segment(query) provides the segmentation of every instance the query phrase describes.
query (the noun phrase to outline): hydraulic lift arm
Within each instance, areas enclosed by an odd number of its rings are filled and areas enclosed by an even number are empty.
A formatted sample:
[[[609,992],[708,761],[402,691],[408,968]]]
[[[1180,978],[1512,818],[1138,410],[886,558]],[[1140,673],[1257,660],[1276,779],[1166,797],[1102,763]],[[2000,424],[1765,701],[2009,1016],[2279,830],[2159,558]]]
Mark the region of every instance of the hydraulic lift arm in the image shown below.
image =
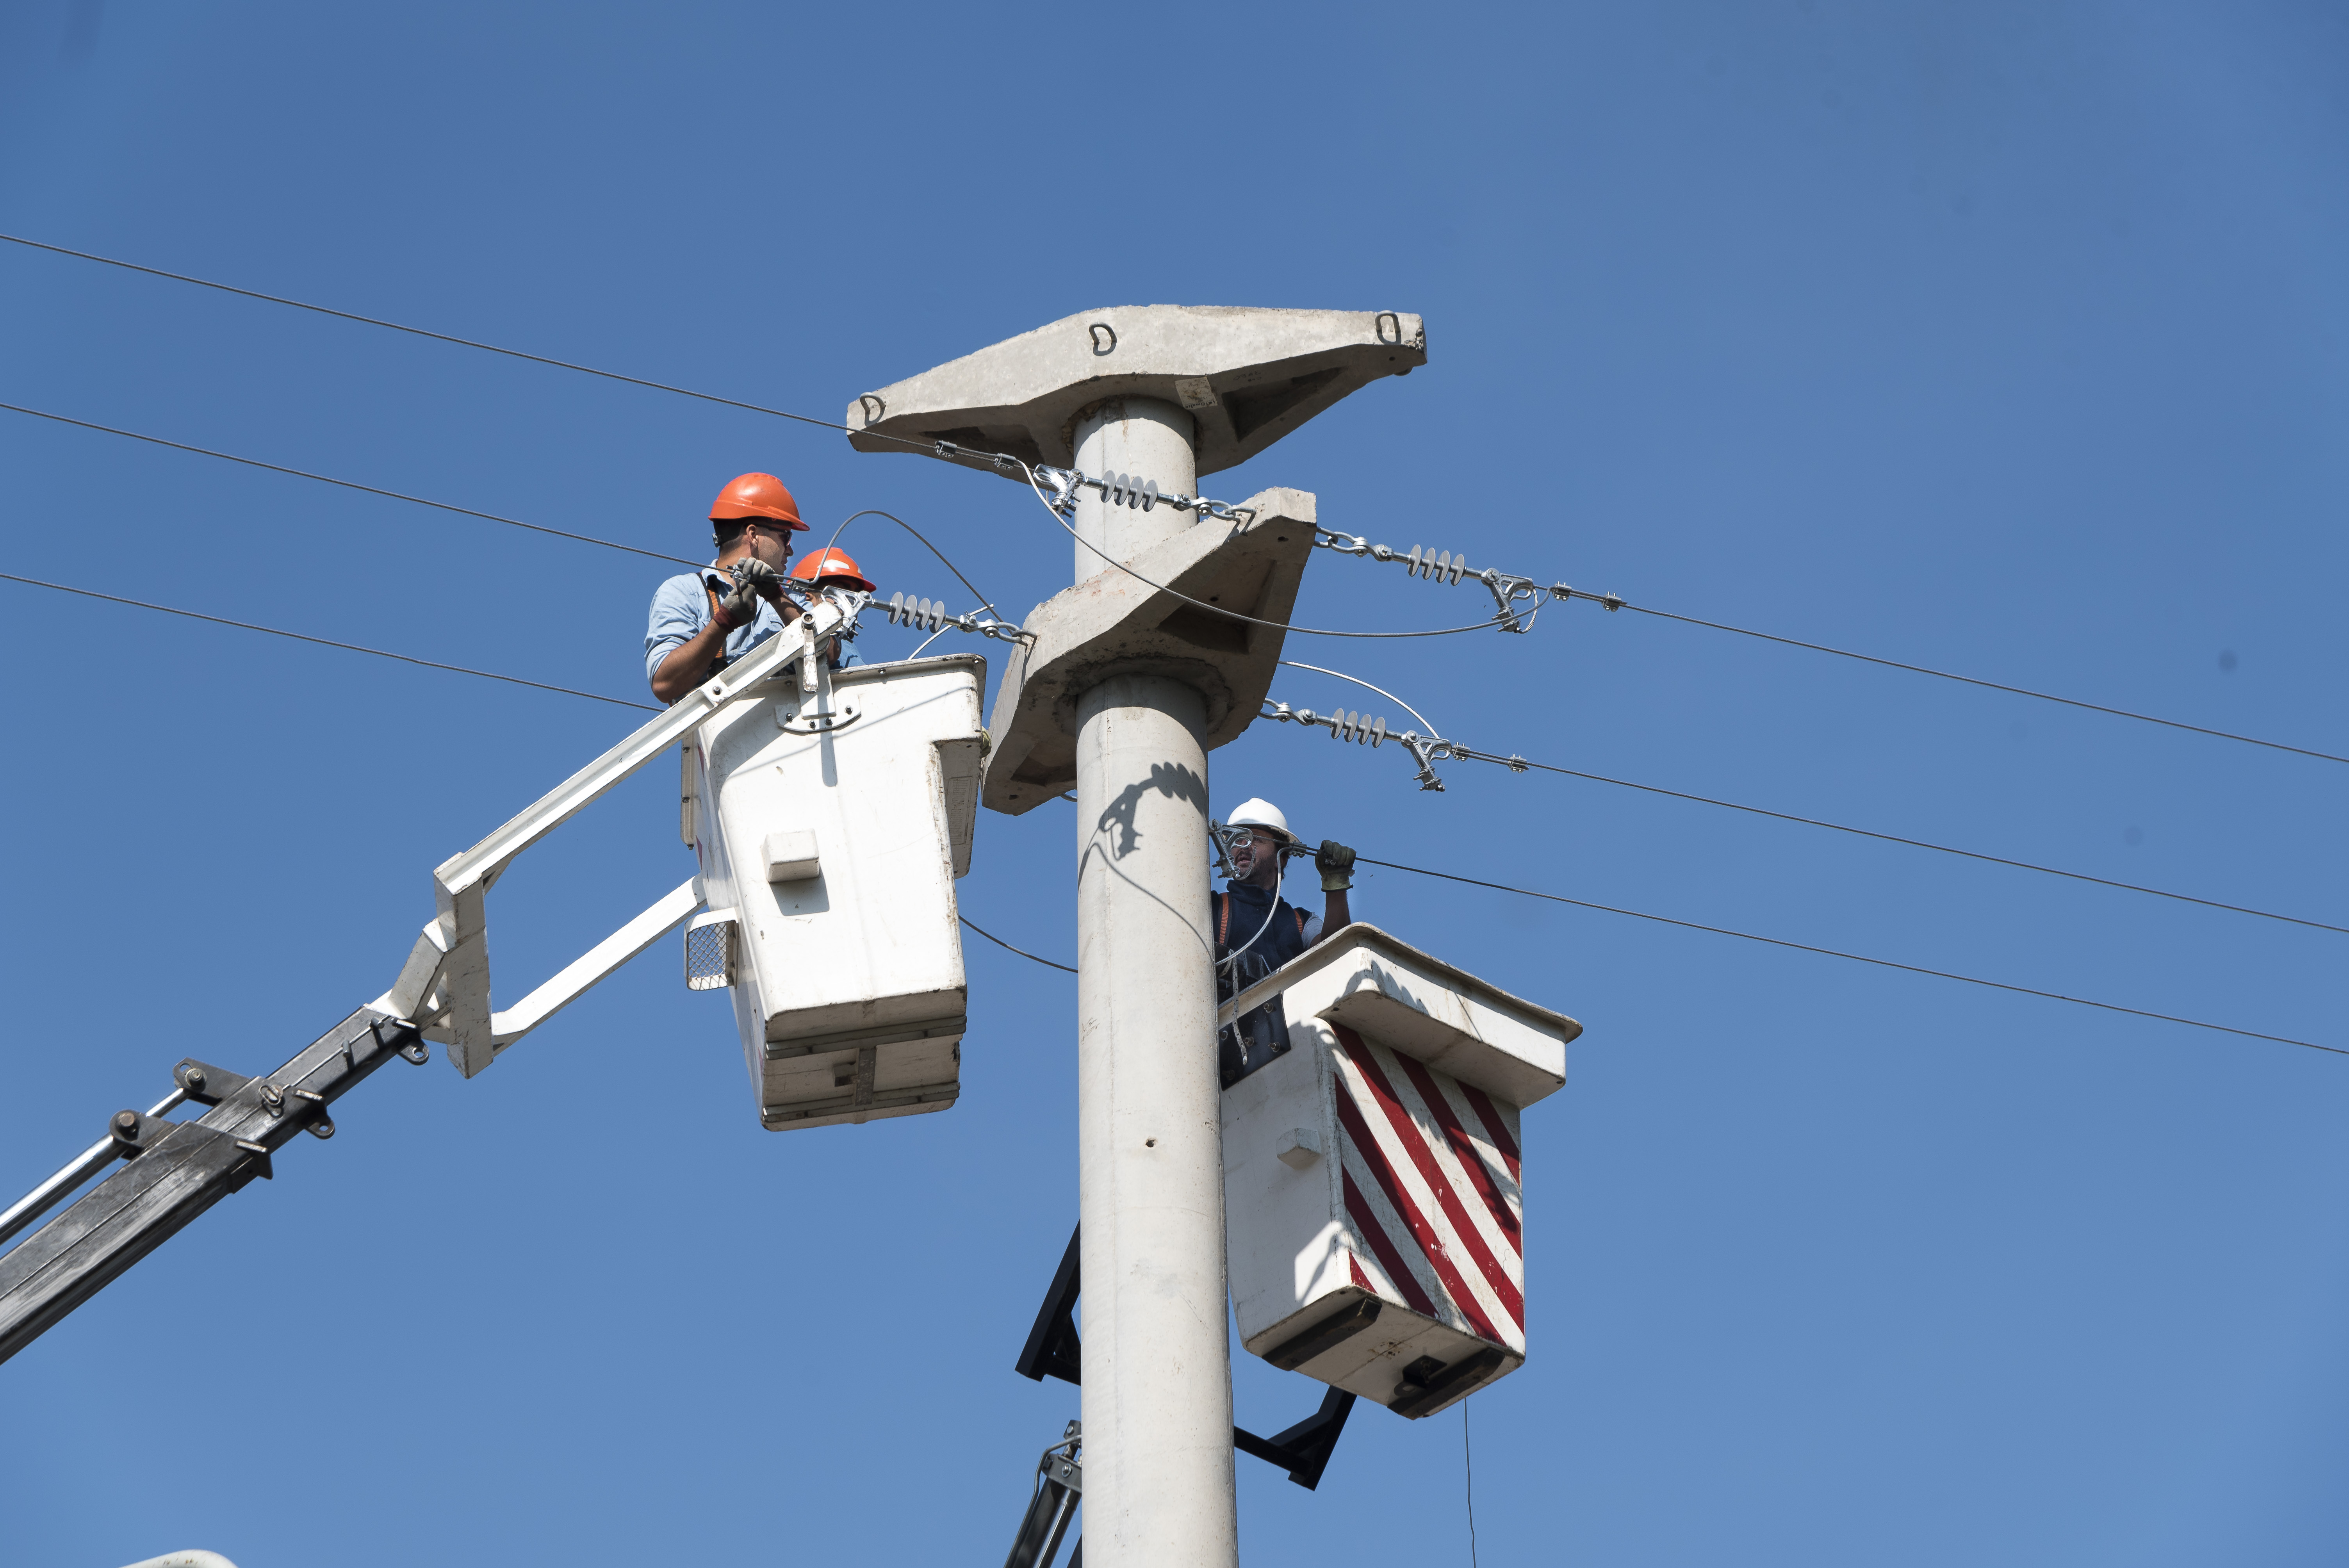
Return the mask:
[[[328,1106],[396,1056],[419,1064],[428,1057],[425,1044],[411,1026],[361,1008],[265,1077],[249,1078],[188,1057],[173,1069],[178,1090],[150,1113],[124,1109],[110,1119],[108,1137],[0,1218],[0,1241],[30,1223],[71,1189],[117,1157],[127,1163],[14,1249],[0,1256],[0,1361],[5,1360],[217,1202],[258,1177],[273,1176],[273,1155],[301,1131],[324,1139],[334,1134]],[[199,1118],[173,1122],[161,1115],[183,1099],[210,1108]]]
[[[110,1119],[108,1135],[0,1216],[0,1245],[28,1227],[116,1159],[126,1164],[0,1257],[0,1362],[5,1360],[222,1198],[272,1171],[272,1156],[299,1131],[331,1138],[330,1103],[396,1056],[422,1064],[436,1038],[467,1077],[692,914],[701,901],[696,878],[680,885],[508,1009],[491,1008],[485,892],[515,857],[655,758],[667,753],[730,696],[800,662],[804,689],[828,691],[820,643],[856,617],[869,594],[832,593],[811,613],[660,714],[471,849],[435,870],[438,917],[423,930],[392,989],[343,1021],[268,1076],[252,1078],[188,1057],[174,1069],[175,1091],[146,1114],[125,1109]],[[200,1118],[171,1121],[165,1114],[187,1100],[209,1108]]]

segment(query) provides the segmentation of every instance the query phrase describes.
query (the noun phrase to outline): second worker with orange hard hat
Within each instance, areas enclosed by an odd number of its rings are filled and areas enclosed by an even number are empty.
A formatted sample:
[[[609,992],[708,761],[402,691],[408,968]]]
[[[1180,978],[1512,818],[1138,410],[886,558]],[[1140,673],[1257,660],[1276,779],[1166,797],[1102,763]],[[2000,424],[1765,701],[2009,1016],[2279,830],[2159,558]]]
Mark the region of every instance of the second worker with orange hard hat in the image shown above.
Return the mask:
[[[786,579],[794,532],[808,531],[791,491],[771,473],[740,474],[719,491],[709,512],[718,555],[707,569],[669,578],[657,587],[651,604],[645,645],[646,671],[655,696],[671,703],[799,618],[805,594],[836,584],[871,591],[872,586],[843,552],[820,550]],[[860,664],[854,651],[835,639],[827,653],[834,668]]]

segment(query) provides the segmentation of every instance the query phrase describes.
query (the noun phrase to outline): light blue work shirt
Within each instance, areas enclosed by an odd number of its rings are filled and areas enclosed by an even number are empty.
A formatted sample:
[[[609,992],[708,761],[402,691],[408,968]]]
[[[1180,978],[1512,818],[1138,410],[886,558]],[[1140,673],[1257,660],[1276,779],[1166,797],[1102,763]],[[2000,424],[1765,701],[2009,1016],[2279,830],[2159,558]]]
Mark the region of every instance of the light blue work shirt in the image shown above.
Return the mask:
[[[651,602],[645,645],[647,676],[649,681],[672,652],[699,634],[711,619],[703,573],[672,576],[659,585]],[[784,629],[777,608],[761,600],[754,622],[728,633],[723,648],[729,664],[739,659]],[[841,640],[830,665],[835,668],[857,666],[862,662],[846,637]],[[805,609],[805,597],[796,583],[789,583],[784,591]]]

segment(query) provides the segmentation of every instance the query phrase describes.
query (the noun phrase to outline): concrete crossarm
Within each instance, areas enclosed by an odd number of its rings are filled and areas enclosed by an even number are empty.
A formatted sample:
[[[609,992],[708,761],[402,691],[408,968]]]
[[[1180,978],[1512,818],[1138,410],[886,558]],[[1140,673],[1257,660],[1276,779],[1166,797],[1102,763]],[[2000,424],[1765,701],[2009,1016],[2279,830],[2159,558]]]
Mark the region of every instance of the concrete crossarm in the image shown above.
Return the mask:
[[[1145,397],[1186,407],[1196,420],[1196,474],[1203,476],[1239,464],[1375,378],[1408,373],[1427,360],[1423,318],[1408,313],[1161,305],[1112,307],[1073,315],[853,400],[845,412],[852,447],[865,451],[915,451],[904,442],[944,439],[1061,467],[1072,463],[1074,427],[1085,410],[1114,397]]]
[[[1317,1017],[1349,1027],[1516,1107],[1527,1106],[1564,1086],[1567,1047],[1584,1032],[1578,1021],[1518,997],[1364,923],[1355,923],[1339,930],[1222,1006],[1219,1026],[1278,995],[1290,1020]]]
[[[484,895],[511,861],[649,762],[672,749],[732,696],[800,662],[802,687],[828,692],[828,674],[814,650],[823,639],[855,617],[867,596],[850,593],[842,603],[823,599],[815,610],[683,697],[468,851],[443,862],[434,872],[438,916],[425,927],[394,985],[371,1005],[377,1011],[418,1024],[428,1037],[447,1044],[450,1059],[467,1078],[480,1072],[504,1048],[688,917],[702,902],[697,880],[680,885],[506,1011],[492,1013]]]
[[[1075,786],[1078,698],[1099,681],[1119,674],[1167,675],[1196,688],[1206,698],[1208,750],[1235,739],[1257,716],[1275,675],[1284,639],[1280,627],[1232,619],[1175,595],[1229,609],[1259,622],[1286,623],[1291,612],[1314,536],[1315,499],[1307,492],[1276,488],[1243,503],[1254,515],[1247,524],[1204,521],[1145,551],[1121,569],[1109,566],[1033,610],[1023,628],[1035,638],[1017,647],[1007,666],[994,709],[981,803],[993,810],[1019,815]]]

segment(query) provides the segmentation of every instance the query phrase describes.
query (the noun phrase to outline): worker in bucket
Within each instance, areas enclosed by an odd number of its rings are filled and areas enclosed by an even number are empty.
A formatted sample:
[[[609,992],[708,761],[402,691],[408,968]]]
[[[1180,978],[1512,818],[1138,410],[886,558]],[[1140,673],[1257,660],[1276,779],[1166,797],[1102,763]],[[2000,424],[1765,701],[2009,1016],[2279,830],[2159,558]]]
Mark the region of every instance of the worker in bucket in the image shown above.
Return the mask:
[[[823,548],[803,559],[790,573],[802,594],[823,594],[833,589],[852,590],[869,594],[875,591],[875,584],[864,576],[852,557],[834,547]],[[828,641],[827,654],[831,668],[839,669],[862,664],[852,645],[856,630],[853,624],[843,628],[839,636]]]
[[[1351,920],[1348,893],[1357,851],[1334,841],[1324,841],[1316,851],[1308,851],[1298,842],[1279,809],[1260,799],[1251,799],[1236,809],[1219,837],[1228,860],[1227,889],[1212,899],[1218,1005],[1228,1002]],[[1281,1001],[1277,995],[1218,1031],[1218,1075],[1226,1088],[1290,1048]],[[1319,918],[1291,905],[1282,895],[1285,860],[1310,852],[1321,882],[1325,906]]]
[[[807,531],[790,491],[775,475],[755,472],[740,475],[722,489],[709,510],[718,557],[706,569],[669,578],[659,585],[651,603],[646,642],[646,668],[654,696],[671,704],[797,619],[802,609],[786,588],[783,573],[792,553],[792,532]]]

